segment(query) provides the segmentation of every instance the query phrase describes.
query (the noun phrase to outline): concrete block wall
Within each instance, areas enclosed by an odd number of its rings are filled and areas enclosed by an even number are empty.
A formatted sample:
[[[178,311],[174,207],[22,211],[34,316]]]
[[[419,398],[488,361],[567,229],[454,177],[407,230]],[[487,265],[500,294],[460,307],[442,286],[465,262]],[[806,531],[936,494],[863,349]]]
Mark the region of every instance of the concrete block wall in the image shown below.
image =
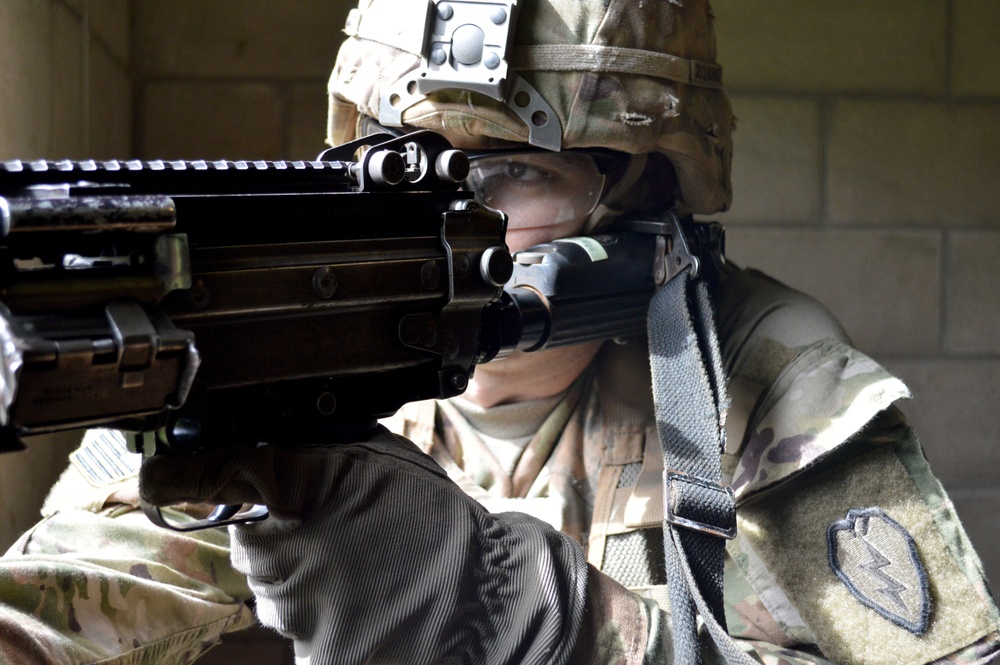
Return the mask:
[[[107,157],[131,156],[132,127],[130,57],[130,0],[3,0],[0,4],[0,154],[0,159]],[[67,455],[80,439],[76,432],[53,436],[35,437],[28,441],[28,452],[0,454],[0,551],[5,550],[21,533],[38,521],[40,505],[49,488],[66,465]]]
[[[0,6],[0,74],[5,93],[0,98],[0,158],[62,158],[131,156],[132,127],[131,40],[129,0],[5,0]]]
[[[326,108],[326,84],[340,41],[350,3],[327,0],[289,0],[278,3],[270,0],[172,0],[168,2],[136,3],[134,34],[136,72],[141,79],[137,96],[137,149],[144,158],[313,159],[324,147]]]
[[[842,320],[857,345],[907,381],[915,396],[901,406],[915,425],[934,469],[948,490],[996,588],[1000,583],[1000,477],[1000,442],[995,421],[1000,403],[1000,215],[996,201],[1000,175],[1000,5],[986,0],[713,0],[719,56],[738,120],[734,164],[735,205],[719,219],[727,225],[730,257],[738,263],[754,266],[818,298]]]

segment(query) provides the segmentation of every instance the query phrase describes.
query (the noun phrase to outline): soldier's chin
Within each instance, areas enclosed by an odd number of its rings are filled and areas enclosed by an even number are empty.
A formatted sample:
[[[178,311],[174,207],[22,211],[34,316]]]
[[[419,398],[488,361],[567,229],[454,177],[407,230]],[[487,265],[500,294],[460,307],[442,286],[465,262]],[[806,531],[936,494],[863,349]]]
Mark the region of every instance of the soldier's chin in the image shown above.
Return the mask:
[[[518,359],[526,357],[531,354],[523,351],[512,351],[509,355],[501,357],[496,357],[483,364],[477,366],[476,372],[485,367],[490,368],[495,368],[506,364],[510,365],[512,358],[514,363],[518,363]]]

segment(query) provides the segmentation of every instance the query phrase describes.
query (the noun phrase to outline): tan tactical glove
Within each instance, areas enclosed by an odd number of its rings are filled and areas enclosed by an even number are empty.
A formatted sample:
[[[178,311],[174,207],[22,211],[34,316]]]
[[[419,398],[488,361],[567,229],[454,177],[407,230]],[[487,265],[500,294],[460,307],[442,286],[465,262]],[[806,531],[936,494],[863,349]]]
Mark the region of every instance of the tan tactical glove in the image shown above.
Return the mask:
[[[566,663],[582,620],[587,569],[582,552],[574,542],[536,519],[514,513],[490,514],[461,491],[432,460],[408,441],[380,427],[369,441],[355,445],[285,449],[269,447],[221,450],[180,457],[150,459],[142,467],[141,490],[145,500],[161,505],[181,501],[204,501],[221,504],[254,503],[268,505],[272,514],[266,521],[231,527],[233,567],[247,575],[261,621],[294,640],[298,663]]]

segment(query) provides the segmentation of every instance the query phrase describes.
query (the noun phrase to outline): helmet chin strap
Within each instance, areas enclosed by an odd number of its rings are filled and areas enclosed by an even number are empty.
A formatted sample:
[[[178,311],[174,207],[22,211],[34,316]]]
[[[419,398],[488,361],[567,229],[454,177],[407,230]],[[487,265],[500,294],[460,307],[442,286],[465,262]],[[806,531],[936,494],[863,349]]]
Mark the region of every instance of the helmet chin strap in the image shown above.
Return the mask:
[[[609,225],[625,212],[625,207],[629,204],[634,187],[641,180],[648,161],[648,154],[630,154],[624,173],[608,190],[602,197],[584,225],[583,233],[590,234]]]

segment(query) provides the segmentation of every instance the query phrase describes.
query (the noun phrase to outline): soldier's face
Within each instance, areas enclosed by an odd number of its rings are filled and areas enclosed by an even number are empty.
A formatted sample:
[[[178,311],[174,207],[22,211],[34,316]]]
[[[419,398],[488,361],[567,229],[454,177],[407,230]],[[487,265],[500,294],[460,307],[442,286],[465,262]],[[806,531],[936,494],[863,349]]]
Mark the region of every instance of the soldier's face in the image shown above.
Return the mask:
[[[473,159],[466,186],[475,192],[477,201],[508,214],[507,243],[512,253],[555,239],[579,234],[599,200],[604,186],[604,178],[589,155],[577,153],[524,152],[520,153],[507,153]]]

